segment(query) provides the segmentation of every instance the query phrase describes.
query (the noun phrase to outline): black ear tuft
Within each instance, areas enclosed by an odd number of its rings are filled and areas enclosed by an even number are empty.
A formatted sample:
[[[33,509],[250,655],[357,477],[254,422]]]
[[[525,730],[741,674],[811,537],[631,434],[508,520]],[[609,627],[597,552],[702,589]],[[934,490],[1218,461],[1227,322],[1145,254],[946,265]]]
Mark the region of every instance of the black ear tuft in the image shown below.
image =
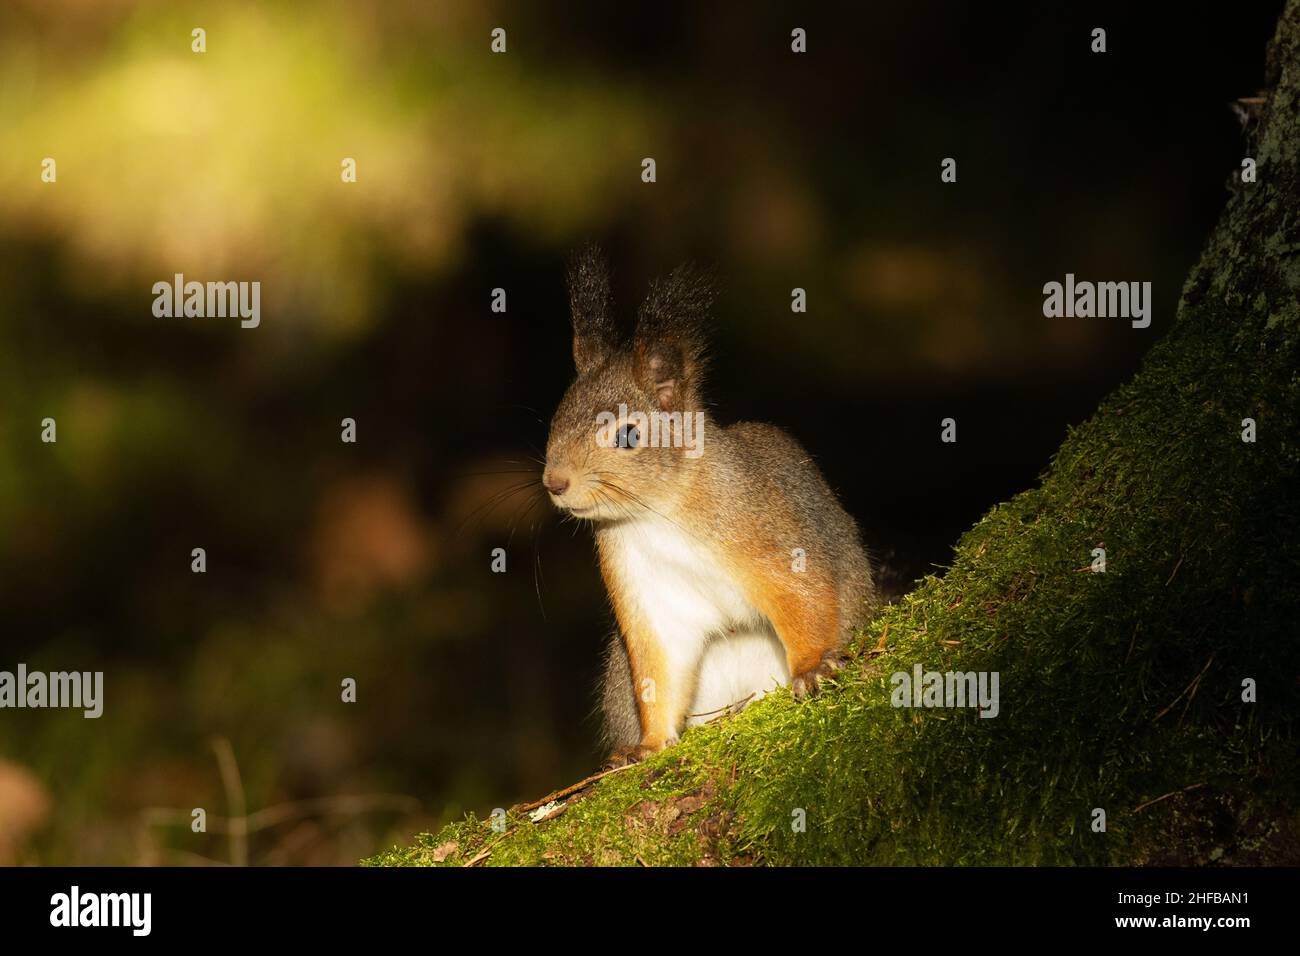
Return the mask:
[[[654,281],[641,307],[634,342],[634,360],[636,375],[648,392],[657,399],[663,410],[695,408],[701,400],[700,387],[705,365],[706,334],[709,312],[715,296],[711,273],[688,265],[678,268],[666,278]]]
[[[614,316],[608,269],[603,252],[597,244],[592,243],[574,255],[569,262],[568,287],[573,329],[573,355],[578,372],[582,374],[599,365],[618,347],[619,341],[617,326]]]

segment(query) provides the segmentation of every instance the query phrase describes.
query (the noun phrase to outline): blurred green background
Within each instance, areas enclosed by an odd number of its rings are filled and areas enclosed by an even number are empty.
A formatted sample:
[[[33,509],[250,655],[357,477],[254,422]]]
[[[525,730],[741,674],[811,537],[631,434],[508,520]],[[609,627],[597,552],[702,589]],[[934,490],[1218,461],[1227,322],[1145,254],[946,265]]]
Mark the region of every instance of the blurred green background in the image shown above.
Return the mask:
[[[1279,5],[1182,4],[1176,13],[1091,5],[912,3],[827,6],[478,2],[290,3],[10,0],[0,7],[0,669],[104,670],[105,715],[95,722],[70,711],[0,710],[0,863],[348,863],[452,817],[542,795],[597,764],[594,685],[608,616],[588,537],[560,527],[514,473],[545,447],[546,423],[571,374],[562,263],[578,244],[604,241],[627,314],[651,277],[689,258],[716,266],[720,281],[712,399],[723,422],[752,417],[787,425],[820,461],[897,587],[945,562],[951,541],[990,505],[1032,482],[1066,431],[1132,370],[1172,317],[1180,287],[1242,158],[1230,100],[1254,93]],[[1154,324],[1041,317],[1042,284],[1065,276],[1154,282]],[[186,278],[262,282],[262,326],[246,331],[235,320],[154,318],[152,283]],[[958,418],[959,444],[938,444],[939,419]],[[809,315],[790,315],[790,289],[808,289]],[[1088,52],[1091,27],[1108,28],[1108,53]],[[249,815],[246,835],[223,833],[219,819]],[[808,29],[809,54],[790,53],[792,27]],[[509,572],[490,573],[490,550],[508,547]],[[958,183],[939,183],[944,156],[958,159]],[[58,420],[58,444],[39,441],[44,417]],[[357,419],[358,443],[339,441],[342,418]],[[190,832],[193,807],[208,810],[208,833]],[[490,53],[492,28],[507,30],[508,53]],[[207,549],[208,572],[190,573],[193,547]],[[357,159],[358,182],[340,182],[342,158]],[[357,679],[357,703],[340,702],[342,678]],[[508,312],[489,311],[493,288],[507,289]],[[657,159],[658,183],[639,180],[645,156]],[[190,52],[192,28],[206,29],[207,53]],[[40,181],[42,158],[57,160],[57,183]]]

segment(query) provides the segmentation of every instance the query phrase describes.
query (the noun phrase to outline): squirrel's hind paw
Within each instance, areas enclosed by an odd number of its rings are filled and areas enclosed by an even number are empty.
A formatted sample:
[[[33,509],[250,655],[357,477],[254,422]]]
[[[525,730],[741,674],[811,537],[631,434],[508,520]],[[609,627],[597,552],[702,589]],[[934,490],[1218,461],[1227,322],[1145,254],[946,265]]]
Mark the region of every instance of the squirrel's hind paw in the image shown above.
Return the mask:
[[[644,748],[635,745],[617,748],[609,754],[601,766],[601,771],[607,771],[621,768],[644,759],[646,754],[640,752]]]
[[[834,652],[826,655],[815,668],[797,676],[791,682],[791,689],[796,700],[818,695],[823,680],[830,677],[844,666],[845,660],[839,652]]]
[[[611,752],[602,766],[601,770],[613,770],[632,764],[640,762],[677,742],[677,738],[673,737],[659,746],[655,746],[645,743],[620,747]]]

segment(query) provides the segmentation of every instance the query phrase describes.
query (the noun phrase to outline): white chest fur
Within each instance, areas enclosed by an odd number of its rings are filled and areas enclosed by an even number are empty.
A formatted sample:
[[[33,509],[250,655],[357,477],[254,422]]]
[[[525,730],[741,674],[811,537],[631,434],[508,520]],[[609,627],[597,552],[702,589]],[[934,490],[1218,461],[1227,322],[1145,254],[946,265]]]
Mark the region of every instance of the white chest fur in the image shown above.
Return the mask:
[[[695,686],[688,724],[701,723],[729,706],[760,697],[770,689],[787,683],[789,678],[784,650],[765,617],[749,602],[727,568],[705,543],[666,518],[652,516],[606,526],[601,529],[601,548],[624,587],[623,597],[652,629],[664,655],[679,677]]]

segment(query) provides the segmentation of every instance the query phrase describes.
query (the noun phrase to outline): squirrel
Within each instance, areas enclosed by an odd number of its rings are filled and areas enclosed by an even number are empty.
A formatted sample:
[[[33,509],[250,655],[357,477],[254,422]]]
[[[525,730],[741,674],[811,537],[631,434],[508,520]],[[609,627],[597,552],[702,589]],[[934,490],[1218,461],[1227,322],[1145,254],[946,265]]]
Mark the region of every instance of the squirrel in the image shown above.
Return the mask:
[[[637,761],[677,743],[683,729],[735,711],[779,686],[789,685],[797,699],[816,693],[822,680],[839,668],[851,631],[865,623],[876,597],[872,566],[853,521],[803,448],[779,427],[755,422],[716,426],[704,406],[705,324],[714,298],[710,281],[687,265],[652,283],[629,344],[620,336],[614,314],[608,271],[599,248],[592,246],[571,259],[568,280],[576,374],[551,422],[542,481],[552,503],[563,513],[593,523],[600,568],[618,623],[606,650],[600,699],[609,769]]]

